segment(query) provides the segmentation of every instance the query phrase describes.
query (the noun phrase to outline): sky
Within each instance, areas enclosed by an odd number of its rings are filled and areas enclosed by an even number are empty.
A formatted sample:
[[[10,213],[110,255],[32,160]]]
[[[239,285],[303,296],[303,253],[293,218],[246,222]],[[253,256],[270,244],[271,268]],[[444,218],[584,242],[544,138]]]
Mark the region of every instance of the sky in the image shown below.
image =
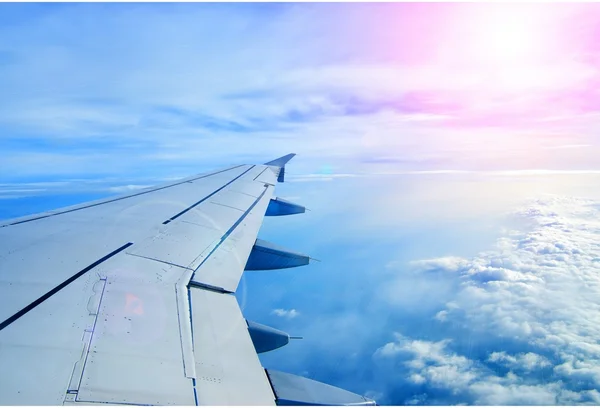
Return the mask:
[[[239,287],[238,299],[246,317],[305,338],[260,356],[264,366],[311,377],[375,398],[382,404],[461,404],[506,405],[600,404],[600,328],[598,299],[600,295],[600,176],[598,123],[600,119],[599,65],[600,4],[409,3],[405,4],[43,4],[0,4],[0,218],[11,218],[129,191],[241,162],[261,163],[291,152],[297,153],[276,193],[311,209],[307,214],[266,219],[258,236],[322,260],[295,270],[246,273]]]

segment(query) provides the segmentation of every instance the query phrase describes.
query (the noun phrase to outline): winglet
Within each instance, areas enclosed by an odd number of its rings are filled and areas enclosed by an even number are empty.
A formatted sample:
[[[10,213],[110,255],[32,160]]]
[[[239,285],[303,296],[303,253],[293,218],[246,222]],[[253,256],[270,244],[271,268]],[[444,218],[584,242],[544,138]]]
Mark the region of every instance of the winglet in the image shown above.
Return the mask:
[[[272,167],[275,172],[277,176],[277,182],[284,182],[285,169],[285,165],[297,154],[293,153],[289,154],[281,157],[264,164]]]
[[[283,167],[297,154],[293,153],[291,153],[263,164],[267,165],[281,167]]]

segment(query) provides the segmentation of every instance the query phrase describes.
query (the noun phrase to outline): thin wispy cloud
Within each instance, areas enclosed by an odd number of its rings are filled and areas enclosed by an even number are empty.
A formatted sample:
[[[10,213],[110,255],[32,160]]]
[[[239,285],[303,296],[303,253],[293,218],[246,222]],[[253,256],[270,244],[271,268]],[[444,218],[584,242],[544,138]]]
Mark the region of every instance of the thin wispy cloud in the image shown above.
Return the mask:
[[[588,56],[596,50],[593,28],[598,16],[595,5],[542,5],[321,4],[4,4],[0,44],[1,89],[0,138],[13,159],[0,163],[3,177],[34,177],[50,170],[54,175],[129,172],[155,164],[158,173],[175,164],[187,170],[201,162],[208,165],[233,157],[264,160],[290,150],[321,160],[326,157],[376,156],[393,151],[405,158],[421,154],[423,149],[464,160],[467,156],[456,149],[472,138],[471,151],[487,150],[490,131],[514,150],[527,139],[533,152],[547,145],[541,123],[562,135],[566,145],[593,145],[593,134],[568,131],[568,127],[590,127],[600,105],[598,96],[592,90],[599,77],[596,61]],[[540,162],[576,161],[556,155],[538,158]],[[534,126],[540,131],[536,136],[511,136]],[[490,162],[486,154],[468,156],[481,164]],[[557,122],[546,120],[552,117],[571,118]]]
[[[575,149],[591,147],[594,145],[586,144],[565,144],[567,145],[548,146],[544,148],[549,149]]]
[[[290,310],[278,308],[280,309],[275,309],[270,313],[272,314],[279,317],[283,317],[289,319],[293,319],[299,316],[301,314],[295,309],[288,309]]]
[[[110,187],[107,189],[111,192],[118,193],[134,191],[147,188],[152,187],[152,185],[140,185],[131,184],[127,185]]]

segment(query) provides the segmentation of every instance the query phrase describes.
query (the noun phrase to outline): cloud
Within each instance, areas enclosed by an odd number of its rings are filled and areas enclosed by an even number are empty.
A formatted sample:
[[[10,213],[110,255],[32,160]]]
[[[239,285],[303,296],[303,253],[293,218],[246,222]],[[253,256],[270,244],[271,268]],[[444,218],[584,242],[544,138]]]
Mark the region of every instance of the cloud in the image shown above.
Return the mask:
[[[286,175],[286,182],[302,182],[325,181],[331,181],[342,178],[348,178],[363,177],[366,175],[357,174],[353,174],[333,173],[329,174],[325,173],[324,174],[318,173],[317,174],[291,175]]]
[[[448,349],[451,340],[444,340],[437,342],[410,339],[396,333],[396,341],[387,344],[376,351],[374,358],[389,358],[400,359],[407,371],[405,375],[411,384],[449,391],[454,399],[453,403],[471,403],[477,405],[546,405],[555,403],[555,393],[559,384],[527,385],[524,379],[518,377],[510,372],[503,376],[498,376],[477,361],[467,358]],[[405,402],[409,404],[418,396],[413,396]]]
[[[360,173],[326,173],[304,174],[292,174],[286,175],[286,182],[302,182],[325,181],[332,181],[343,178],[373,177],[398,176],[463,176],[468,175],[482,177],[530,177],[541,176],[564,175],[562,176],[586,175],[595,176],[600,175],[600,170],[564,170],[542,169],[496,170],[487,171],[483,170],[438,169],[434,170],[391,170],[382,172],[377,170]],[[442,260],[441,259],[421,261],[415,261],[415,265],[422,261],[425,265],[429,262],[450,262],[451,258]]]
[[[471,258],[452,256],[414,261],[408,264],[410,272],[431,281],[432,297],[418,297],[421,309],[430,315],[419,320],[427,329],[418,331],[426,338],[420,338],[410,326],[376,351],[374,357],[384,372],[389,369],[383,361],[390,360],[400,364],[386,385],[389,395],[398,394],[393,388],[403,386],[410,394],[404,393],[405,403],[464,403],[481,405],[596,404],[600,401],[600,361],[600,307],[597,301],[600,295],[600,202],[576,197],[546,196],[514,212],[526,228],[507,230],[494,247]],[[391,294],[406,285],[387,282]],[[400,305],[407,311],[414,307],[414,299]],[[441,281],[453,290],[436,290]],[[403,267],[401,263],[390,263],[389,268],[398,270]],[[406,282],[406,272],[395,280]],[[430,305],[442,305],[433,311]],[[390,299],[390,305],[397,305],[396,300]],[[410,286],[418,291],[419,283]]]
[[[561,145],[549,146],[545,147],[545,149],[577,149],[581,148],[592,147],[592,145],[588,144],[569,144],[565,145]]]
[[[126,185],[110,187],[107,189],[111,192],[120,193],[138,190],[148,188],[153,186],[151,185],[144,185],[128,184],[130,185]]]
[[[455,272],[460,270],[467,266],[465,260],[459,257],[445,257],[428,260],[412,261],[411,265],[417,269],[424,272],[431,271],[436,271]]]
[[[69,178],[60,180],[44,182],[10,183],[0,183],[0,199],[12,199],[43,196],[54,196],[84,194],[105,195],[125,193],[150,187],[166,181],[171,181],[164,178],[143,179],[127,178],[122,179],[99,177],[96,178],[82,179],[73,179]],[[120,184],[127,181],[131,181],[131,184]]]
[[[294,309],[287,310],[285,309],[275,309],[270,313],[279,317],[283,317],[289,319],[293,319],[299,316],[300,314],[299,312]]]
[[[472,151],[482,150],[499,157],[498,143],[520,149],[526,143],[521,135],[505,129],[513,122],[530,128],[531,121],[556,116],[574,118],[570,123],[598,110],[597,96],[589,91],[597,78],[597,68],[578,44],[592,46],[594,42],[570,41],[574,57],[565,59],[563,53],[507,71],[505,66],[479,64],[469,53],[469,37],[462,29],[481,20],[471,16],[483,11],[474,6],[379,4],[264,4],[213,5],[199,4],[76,4],[70,5],[7,5],[1,7],[7,22],[0,31],[0,87],[5,97],[0,96],[0,136],[6,155],[0,174],[7,175],[124,174],[159,165],[157,172],[174,165],[193,171],[201,163],[219,163],[275,157],[291,149],[319,161],[386,155],[414,158],[426,154],[464,164],[467,160],[487,164],[490,158]],[[593,39],[594,13],[585,13],[575,19],[562,8],[547,8],[533,17],[547,19],[562,33]],[[588,132],[568,132],[568,145],[592,144],[594,120],[588,116]],[[581,90],[589,104],[583,107],[571,101]],[[556,149],[556,157],[545,161],[568,161],[560,151],[581,149]],[[573,22],[586,21],[585,30],[569,30]],[[532,154],[525,152],[523,162],[532,165]],[[446,52],[449,37],[454,41],[453,53]],[[589,151],[591,164],[598,155]],[[474,130],[459,128],[467,122]],[[357,33],[355,27],[371,27]],[[546,125],[565,127],[555,121]],[[468,144],[471,152],[459,151]]]
[[[516,355],[510,355],[503,351],[499,352],[492,352],[487,361],[501,364],[512,369],[516,369],[529,372],[537,369],[546,367],[551,365],[550,361],[546,358],[533,352],[524,353],[520,353]]]

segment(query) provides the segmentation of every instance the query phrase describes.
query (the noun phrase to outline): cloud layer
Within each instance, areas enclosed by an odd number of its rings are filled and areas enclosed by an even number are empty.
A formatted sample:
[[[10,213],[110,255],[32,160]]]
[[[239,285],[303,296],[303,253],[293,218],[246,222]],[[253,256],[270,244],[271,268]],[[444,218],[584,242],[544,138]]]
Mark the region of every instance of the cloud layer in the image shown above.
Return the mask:
[[[395,339],[378,349],[374,356],[379,365],[395,364],[395,376],[386,385],[391,396],[399,384],[408,383],[415,392],[405,403],[466,403],[498,405],[524,404],[529,405],[600,403],[600,319],[600,239],[599,202],[579,198],[552,197],[539,200],[518,212],[517,216],[530,227],[525,230],[513,230],[498,241],[496,247],[473,258],[447,257],[412,262],[412,267],[426,278],[433,279],[440,276],[452,282],[455,292],[447,292],[443,301],[446,305],[431,313],[433,335],[446,337],[435,341],[411,337],[410,332],[396,333]]]

